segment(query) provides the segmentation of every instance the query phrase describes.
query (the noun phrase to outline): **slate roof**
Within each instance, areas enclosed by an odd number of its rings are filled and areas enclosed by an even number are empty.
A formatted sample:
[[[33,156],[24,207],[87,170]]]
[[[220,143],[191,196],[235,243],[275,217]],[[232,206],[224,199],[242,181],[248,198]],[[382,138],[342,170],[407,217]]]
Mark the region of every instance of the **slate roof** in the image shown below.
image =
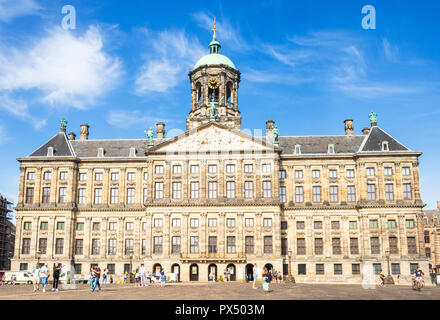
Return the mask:
[[[279,136],[279,145],[283,150],[283,154],[294,154],[296,144],[301,146],[301,154],[328,154],[328,145],[333,144],[334,146],[335,153],[354,153],[358,151],[366,136],[311,136],[285,137]]]
[[[388,145],[389,151],[409,151],[409,149],[395,139],[390,135],[380,128],[374,125],[371,129],[362,147],[361,152],[371,152],[382,151],[382,142],[387,141]]]
[[[48,152],[48,147],[53,147],[53,157],[74,157],[74,152],[70,145],[66,136],[64,132],[60,132],[52,138],[35,151],[30,154],[30,157],[46,157]]]

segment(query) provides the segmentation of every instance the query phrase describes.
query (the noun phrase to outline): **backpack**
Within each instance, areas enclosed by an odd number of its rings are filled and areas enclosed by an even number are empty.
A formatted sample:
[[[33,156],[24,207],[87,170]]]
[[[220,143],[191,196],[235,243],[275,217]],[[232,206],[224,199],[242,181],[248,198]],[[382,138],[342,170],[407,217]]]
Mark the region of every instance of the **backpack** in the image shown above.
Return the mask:
[[[272,275],[270,272],[267,274],[267,278],[268,282],[271,282],[272,280]]]

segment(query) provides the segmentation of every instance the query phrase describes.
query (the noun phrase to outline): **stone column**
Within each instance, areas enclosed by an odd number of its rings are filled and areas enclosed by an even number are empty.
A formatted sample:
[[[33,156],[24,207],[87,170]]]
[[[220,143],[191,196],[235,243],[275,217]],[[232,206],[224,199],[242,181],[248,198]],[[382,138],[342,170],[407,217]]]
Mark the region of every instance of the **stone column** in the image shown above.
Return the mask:
[[[92,218],[90,217],[86,217],[85,221],[84,230],[84,236],[83,251],[83,255],[86,260],[90,260],[91,248],[91,240],[92,224],[91,222]]]
[[[52,207],[58,203],[58,197],[57,199],[58,191],[58,184],[59,172],[58,167],[53,167],[52,170],[51,182],[50,203]]]
[[[22,220],[22,216],[18,215],[17,214],[16,221],[16,229],[15,238],[14,255],[14,259],[20,259],[21,254],[22,240],[23,225]]]
[[[207,213],[202,211],[201,216],[200,233],[200,251],[201,255],[204,255],[206,253],[207,249],[207,229],[206,227]]]
[[[109,189],[110,183],[110,169],[105,167],[103,177],[102,196],[102,204],[108,206],[110,202],[110,187]],[[119,190],[120,193],[123,190]],[[124,179],[124,177],[121,178]]]
[[[219,215],[219,231],[218,236],[219,234],[218,241],[219,245],[218,246],[218,254],[221,256],[225,255],[225,244],[226,238],[225,240],[226,235],[225,228],[225,218],[226,220],[225,214],[224,212],[220,212]]]
[[[146,251],[145,255],[150,257],[152,252],[152,225],[151,221],[152,221],[151,213],[147,211],[145,220],[146,224],[146,228],[145,232],[146,236],[145,235],[146,243]]]
[[[184,212],[183,215],[181,239],[181,253],[184,255],[188,254],[189,250],[188,251],[189,243],[189,236],[188,238],[189,231],[188,224],[189,216],[188,212]]]
[[[24,200],[24,199],[26,195],[25,181],[26,177],[25,178],[26,173],[26,169],[25,169],[22,164],[20,167],[20,179],[19,186],[20,184],[19,191],[18,201],[17,205],[23,205],[25,201]],[[36,202],[35,199],[36,195],[34,192],[34,202]],[[35,184],[34,189],[36,186]]]
[[[245,252],[245,241],[243,233],[244,223],[243,218],[244,214],[242,211],[237,213],[237,227],[236,227],[238,232],[237,233],[237,242],[236,246],[237,250],[236,249],[237,254],[244,254]]]
[[[163,249],[163,253],[167,259],[170,257],[171,252],[171,248],[170,241],[171,243],[170,234],[170,218],[171,214],[168,212],[167,212],[164,214],[165,218],[164,224],[163,243],[164,247]]]
[[[254,245],[255,251],[254,251],[257,257],[262,257],[263,253],[263,248],[262,229],[262,216],[261,212],[257,212],[255,216],[255,226],[256,224],[255,240]]]
[[[281,223],[280,212],[274,212],[274,225],[272,229],[272,232],[274,240],[274,253],[276,257],[281,256]]]

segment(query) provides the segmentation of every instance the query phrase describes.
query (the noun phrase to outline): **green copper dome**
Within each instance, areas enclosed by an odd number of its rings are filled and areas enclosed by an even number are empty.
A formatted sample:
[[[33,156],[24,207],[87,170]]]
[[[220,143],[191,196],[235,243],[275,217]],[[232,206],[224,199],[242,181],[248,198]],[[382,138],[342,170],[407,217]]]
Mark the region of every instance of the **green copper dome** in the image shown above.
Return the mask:
[[[195,65],[193,69],[196,69],[201,66],[206,65],[226,65],[234,69],[236,69],[236,68],[233,62],[227,57],[219,53],[220,51],[221,46],[219,42],[214,39],[211,43],[210,42],[209,49],[210,49],[209,54],[201,58]]]

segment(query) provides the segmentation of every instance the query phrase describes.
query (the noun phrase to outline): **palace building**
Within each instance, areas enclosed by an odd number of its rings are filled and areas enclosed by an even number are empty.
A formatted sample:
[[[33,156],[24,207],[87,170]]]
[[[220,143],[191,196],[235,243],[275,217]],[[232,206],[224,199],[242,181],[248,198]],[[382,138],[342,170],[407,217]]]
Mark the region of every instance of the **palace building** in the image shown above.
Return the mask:
[[[208,54],[200,59],[189,73],[191,88],[191,105],[184,134],[165,139],[165,123],[157,123],[155,138],[152,128],[147,133],[147,139],[117,140],[89,140],[89,125],[82,124],[79,139],[72,133],[66,134],[66,122],[62,120],[60,132],[26,157],[20,157],[20,181],[17,217],[15,254],[12,263],[12,269],[30,269],[37,262],[58,262],[74,266],[76,275],[87,274],[91,265],[97,264],[117,277],[143,263],[152,272],[158,265],[167,273],[177,273],[182,281],[207,281],[211,272],[220,278],[226,268],[230,268],[234,280],[242,280],[255,262],[259,269],[265,266],[281,271],[286,279],[291,274],[297,282],[335,282],[362,283],[366,266],[376,273],[390,271],[396,281],[398,274],[401,282],[410,281],[410,272],[418,265],[428,272],[428,260],[425,253],[422,204],[420,190],[418,153],[398,141],[378,125],[375,113],[370,114],[371,127],[363,129],[361,134],[355,135],[353,120],[344,120],[345,134],[322,136],[281,136],[273,120],[266,121],[266,135],[262,137],[251,136],[242,131],[238,99],[240,73],[232,61],[220,53],[221,47],[214,34]]]

